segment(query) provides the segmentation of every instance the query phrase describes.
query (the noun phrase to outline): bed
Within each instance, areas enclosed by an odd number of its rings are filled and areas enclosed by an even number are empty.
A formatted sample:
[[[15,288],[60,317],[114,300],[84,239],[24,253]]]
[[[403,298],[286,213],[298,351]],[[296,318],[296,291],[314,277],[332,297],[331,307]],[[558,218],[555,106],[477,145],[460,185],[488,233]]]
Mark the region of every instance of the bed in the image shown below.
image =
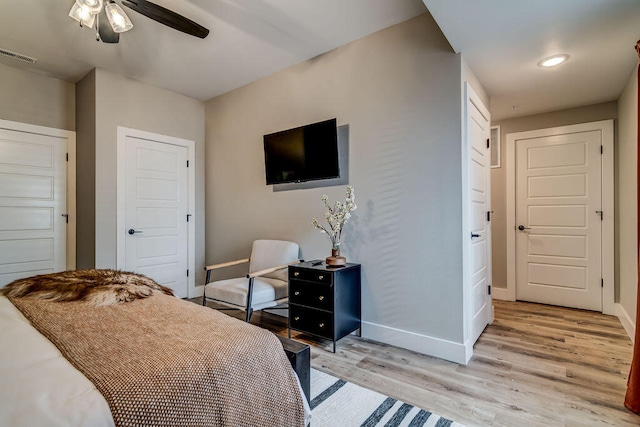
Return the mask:
[[[207,308],[176,298],[147,278],[130,273],[108,271],[110,283],[105,283],[104,269],[35,277],[45,278],[46,286],[29,284],[11,295],[12,285],[2,290],[6,296],[0,296],[0,426],[161,426],[232,425],[299,426],[309,423],[310,412],[296,376],[278,340],[272,333]]]

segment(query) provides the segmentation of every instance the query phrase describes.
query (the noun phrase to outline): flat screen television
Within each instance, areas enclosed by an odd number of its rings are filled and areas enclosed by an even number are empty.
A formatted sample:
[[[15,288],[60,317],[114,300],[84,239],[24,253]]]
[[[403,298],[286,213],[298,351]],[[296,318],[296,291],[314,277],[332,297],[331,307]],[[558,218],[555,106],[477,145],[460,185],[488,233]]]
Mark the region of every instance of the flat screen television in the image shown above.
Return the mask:
[[[264,135],[265,164],[267,185],[297,182],[303,182],[323,179],[338,178],[340,174],[338,156],[337,125],[336,118],[325,121],[311,124],[275,133]]]

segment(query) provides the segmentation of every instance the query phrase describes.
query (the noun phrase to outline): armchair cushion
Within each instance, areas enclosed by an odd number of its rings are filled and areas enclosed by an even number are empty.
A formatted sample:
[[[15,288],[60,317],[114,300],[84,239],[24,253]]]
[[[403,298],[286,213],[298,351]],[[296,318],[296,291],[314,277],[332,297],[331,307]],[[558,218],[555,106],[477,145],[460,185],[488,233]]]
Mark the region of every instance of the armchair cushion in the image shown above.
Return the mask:
[[[244,307],[247,305],[247,300],[249,279],[245,278],[236,278],[212,282],[206,285],[205,290],[207,298],[211,298]],[[267,277],[255,277],[252,300],[252,305],[257,306],[267,302],[278,300],[287,297],[287,282]]]

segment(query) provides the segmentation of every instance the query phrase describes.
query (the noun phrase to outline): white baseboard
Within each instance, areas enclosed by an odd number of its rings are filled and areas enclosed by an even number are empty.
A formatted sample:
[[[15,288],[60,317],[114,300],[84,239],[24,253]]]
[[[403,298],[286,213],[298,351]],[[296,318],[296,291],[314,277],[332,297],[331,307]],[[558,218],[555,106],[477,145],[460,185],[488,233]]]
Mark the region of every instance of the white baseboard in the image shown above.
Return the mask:
[[[622,305],[616,302],[615,307],[615,312],[621,323],[633,343],[635,336],[635,323],[632,317],[627,313]]]
[[[492,297],[493,299],[509,301],[508,293],[507,288],[503,288],[492,286],[491,290],[492,292]]]
[[[467,345],[420,334],[364,321],[362,323],[362,336],[368,339],[381,342],[443,359],[457,363],[466,365],[472,356],[472,345]]]

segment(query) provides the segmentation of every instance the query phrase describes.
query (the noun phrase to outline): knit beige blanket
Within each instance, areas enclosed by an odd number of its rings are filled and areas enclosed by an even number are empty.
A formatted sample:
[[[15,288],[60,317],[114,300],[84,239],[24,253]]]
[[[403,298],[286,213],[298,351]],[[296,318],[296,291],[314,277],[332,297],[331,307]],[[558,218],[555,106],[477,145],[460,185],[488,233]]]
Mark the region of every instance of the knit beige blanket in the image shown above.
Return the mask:
[[[97,307],[85,301],[54,302],[28,297],[10,299],[13,303],[31,322],[37,330],[54,343],[71,364],[93,382],[109,404],[116,426],[304,426],[304,405],[296,378],[279,341],[272,333],[217,312],[167,295],[157,294],[118,305]]]

